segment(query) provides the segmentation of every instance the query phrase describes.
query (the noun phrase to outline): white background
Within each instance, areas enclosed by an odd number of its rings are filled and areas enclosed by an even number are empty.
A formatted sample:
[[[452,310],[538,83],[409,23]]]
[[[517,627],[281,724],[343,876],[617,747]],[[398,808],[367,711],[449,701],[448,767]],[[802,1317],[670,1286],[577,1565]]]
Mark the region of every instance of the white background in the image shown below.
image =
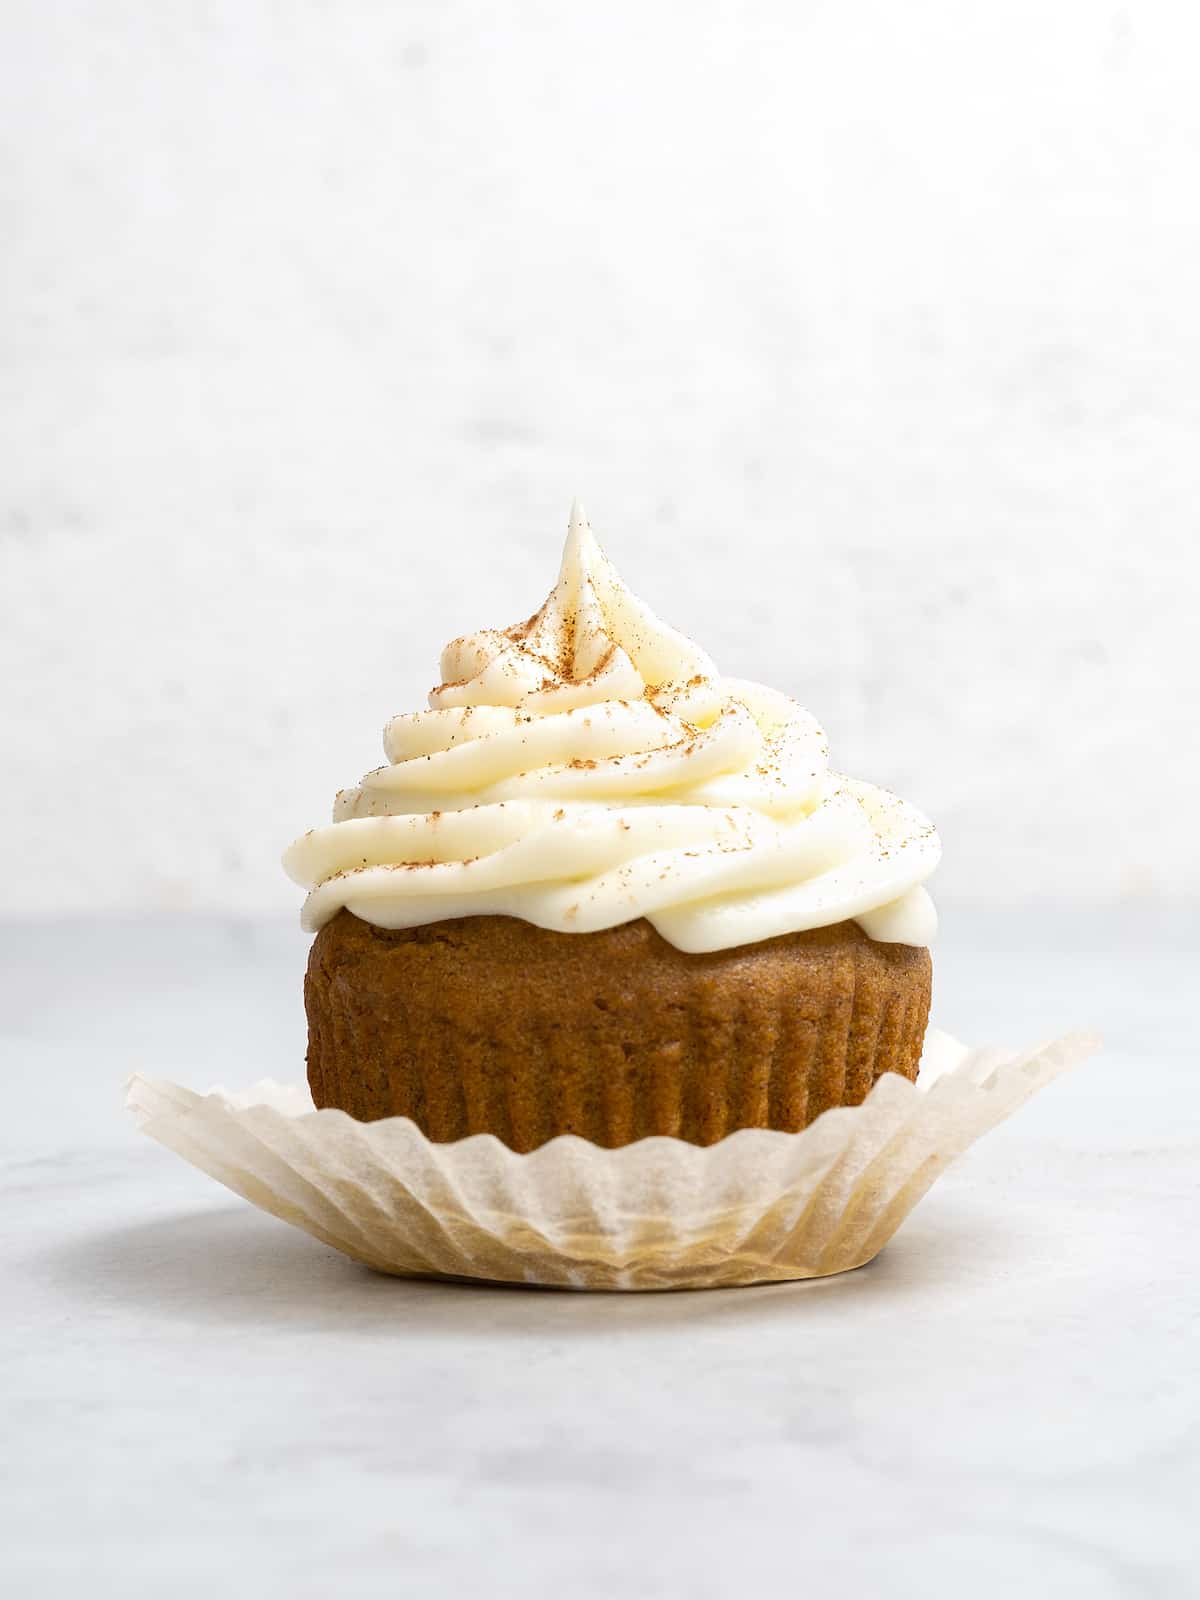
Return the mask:
[[[1200,802],[1196,693],[1200,415],[1200,6],[1089,0],[603,0],[0,0],[0,1047],[9,1093],[0,1127],[0,1434],[13,1467],[0,1502],[0,1586],[20,1596],[294,1600],[638,1595],[684,1600],[784,1594],[1115,1600],[1190,1594],[1197,1568],[1194,1177],[1200,1158],[1194,1013]],[[133,1070],[205,1087],[301,1077],[303,936],[278,853],[381,755],[384,719],[420,704],[450,635],[527,616],[550,587],[574,493],[634,589],[733,672],[790,689],[826,722],[837,763],[923,804],[944,833],[935,1020],[966,1039],[1026,1044],[1083,1024],[1104,1032],[1105,1050],[968,1153],[870,1267],[832,1280],[716,1295],[564,1296],[385,1281],[242,1204],[120,1121],[120,1082]]]
[[[1187,4],[679,4],[314,3],[8,0],[0,65],[0,551],[1,910],[20,913],[187,908],[282,912],[300,900],[276,866],[289,837],[325,817],[333,792],[379,762],[383,720],[421,703],[446,638],[529,614],[552,583],[571,495],[582,495],[602,540],[633,588],[734,672],[787,688],[824,720],[840,767],[896,788],[935,816],[947,846],[940,895],[985,901],[1069,898],[1109,907],[1197,893],[1195,684],[1200,393],[1200,27]]]

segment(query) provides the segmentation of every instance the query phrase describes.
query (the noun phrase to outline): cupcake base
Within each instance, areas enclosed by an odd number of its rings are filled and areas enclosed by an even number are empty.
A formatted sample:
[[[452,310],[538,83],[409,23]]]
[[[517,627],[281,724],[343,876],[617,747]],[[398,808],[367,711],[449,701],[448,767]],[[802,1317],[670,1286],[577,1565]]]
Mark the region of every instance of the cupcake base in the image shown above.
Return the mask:
[[[362,1122],[408,1116],[430,1140],[444,1142],[487,1131],[521,1153],[568,1132],[609,1148],[657,1134],[709,1146],[741,1127],[800,1130],[833,1105],[859,1105],[885,1071],[916,1078],[930,1002],[931,966],[928,950],[872,941],[852,922],[698,956],[678,951],[643,920],[594,934],[562,934],[507,917],[473,917],[402,930],[379,929],[343,910],[318,933],[304,984],[309,1026],[308,1077],[315,1106],[339,1108]]]

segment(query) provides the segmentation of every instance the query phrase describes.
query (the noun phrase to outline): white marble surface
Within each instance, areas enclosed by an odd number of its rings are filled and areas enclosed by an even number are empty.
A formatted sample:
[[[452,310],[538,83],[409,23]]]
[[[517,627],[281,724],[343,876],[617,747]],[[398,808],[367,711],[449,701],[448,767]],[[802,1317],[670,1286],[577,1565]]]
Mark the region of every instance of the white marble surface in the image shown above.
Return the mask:
[[[939,960],[937,1020],[965,1037],[1017,1042],[1083,1023],[1104,1029],[1108,1048],[988,1139],[939,1184],[876,1263],[841,1280],[710,1294],[612,1298],[405,1283],[376,1277],[245,1205],[134,1133],[120,1112],[120,1078],[135,1066],[201,1085],[296,1073],[303,1044],[297,980],[304,940],[288,927],[177,923],[9,928],[0,939],[0,1031],[10,1100],[0,1136],[4,1162],[3,1487],[0,1568],[13,1595],[254,1596],[722,1596],[771,1595],[1172,1597],[1195,1594],[1200,1408],[1195,1340],[1199,1129],[1190,995],[1198,941],[1186,918],[971,917],[948,912]]]

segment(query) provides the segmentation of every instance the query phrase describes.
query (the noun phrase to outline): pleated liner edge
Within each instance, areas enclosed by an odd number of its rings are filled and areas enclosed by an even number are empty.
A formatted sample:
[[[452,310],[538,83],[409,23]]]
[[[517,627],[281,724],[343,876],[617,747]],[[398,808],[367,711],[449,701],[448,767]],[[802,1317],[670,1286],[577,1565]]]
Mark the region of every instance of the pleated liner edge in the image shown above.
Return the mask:
[[[167,1081],[136,1075],[127,1084],[127,1103],[143,1132],[262,1209],[382,1273],[599,1290],[674,1289],[727,1286],[824,1276],[862,1266],[876,1255],[949,1163],[1038,1090],[1099,1047],[1095,1035],[1072,1034],[1026,1052],[970,1051],[939,1041],[962,1059],[938,1077],[923,1069],[916,1086],[897,1074],[884,1074],[860,1106],[830,1109],[799,1133],[745,1128],[706,1148],[659,1136],[609,1150],[567,1134],[521,1156],[487,1133],[435,1145],[406,1117],[361,1124],[337,1110],[314,1111],[306,1090],[265,1081],[236,1096],[218,1089],[202,1095]]]

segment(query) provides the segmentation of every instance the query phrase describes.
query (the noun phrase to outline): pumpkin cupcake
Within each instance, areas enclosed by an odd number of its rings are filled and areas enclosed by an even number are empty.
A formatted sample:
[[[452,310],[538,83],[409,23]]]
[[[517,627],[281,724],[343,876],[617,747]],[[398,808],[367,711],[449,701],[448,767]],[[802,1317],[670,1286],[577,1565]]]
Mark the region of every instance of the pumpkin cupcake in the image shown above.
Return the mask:
[[[488,1131],[521,1152],[567,1132],[609,1147],[660,1134],[708,1145],[743,1126],[798,1131],[831,1106],[859,1104],[884,1071],[915,1079],[928,1014],[935,912],[923,885],[941,854],[935,830],[919,812],[884,791],[830,772],[822,728],[790,697],[745,681],[721,678],[709,656],[659,620],[627,590],[575,507],[557,584],[542,608],[524,623],[456,638],[446,649],[428,710],[394,717],[383,734],[388,763],[336,798],[333,824],[302,836],[284,857],[289,874],[309,890],[302,919],[315,934],[305,983],[309,1082],[317,1107],[337,1106],[362,1121],[406,1115],[435,1141]]]

